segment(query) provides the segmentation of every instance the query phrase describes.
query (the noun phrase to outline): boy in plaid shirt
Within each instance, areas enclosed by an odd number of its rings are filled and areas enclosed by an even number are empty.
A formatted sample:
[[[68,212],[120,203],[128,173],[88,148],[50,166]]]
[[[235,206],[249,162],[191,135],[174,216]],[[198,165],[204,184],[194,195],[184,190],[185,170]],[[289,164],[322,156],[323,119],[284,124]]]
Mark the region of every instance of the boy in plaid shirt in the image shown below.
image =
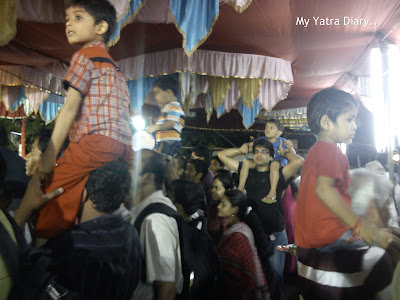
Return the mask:
[[[115,8],[106,0],[72,0],[66,4],[66,33],[69,43],[83,47],[73,55],[69,69],[64,79],[64,84],[67,91],[66,100],[57,118],[49,145],[38,163],[38,171],[42,179],[46,178],[45,193],[59,187],[63,187],[65,192],[45,205],[39,213],[39,217],[36,226],[36,237],[47,239],[73,226],[77,217],[85,185],[88,179],[90,172],[103,166],[110,161],[123,160],[129,164],[132,155],[131,140],[132,134],[129,124],[129,92],[124,78],[116,64],[109,55],[105,45],[108,41],[116,25],[116,15]],[[70,143],[63,155],[56,163],[56,157],[63,143],[68,135]]]

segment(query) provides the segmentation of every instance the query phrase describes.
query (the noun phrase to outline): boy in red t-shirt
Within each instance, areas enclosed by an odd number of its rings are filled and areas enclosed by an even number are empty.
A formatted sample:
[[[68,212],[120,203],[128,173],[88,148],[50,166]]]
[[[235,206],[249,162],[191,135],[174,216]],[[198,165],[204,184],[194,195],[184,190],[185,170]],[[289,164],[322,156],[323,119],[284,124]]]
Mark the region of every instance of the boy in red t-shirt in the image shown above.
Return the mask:
[[[123,160],[129,164],[132,153],[131,143],[132,134],[129,124],[129,91],[124,78],[116,64],[109,55],[105,45],[108,41],[116,25],[116,11],[112,4],[105,0],[92,1],[88,0],[72,0],[66,4],[66,35],[70,44],[78,45],[82,48],[73,55],[69,69],[64,79],[64,84],[67,91],[66,100],[59,114],[47,149],[41,156],[38,166],[38,170],[42,179],[48,178],[45,188],[45,193],[59,187],[63,187],[65,192],[45,205],[40,212],[36,227],[36,236],[43,239],[52,237],[74,225],[80,205],[85,185],[91,171],[95,170],[112,161]],[[56,161],[57,155],[68,135],[70,144],[60,159]]]
[[[301,180],[295,218],[295,240],[297,245],[303,248],[316,248],[321,251],[331,252],[348,249],[355,249],[366,246],[365,242],[370,245],[375,244],[383,248],[387,248],[394,237],[391,233],[375,227],[371,224],[355,215],[351,210],[351,200],[347,192],[350,181],[348,158],[342,153],[337,144],[342,143],[350,144],[355,135],[357,127],[355,121],[358,110],[358,104],[350,94],[333,88],[329,88],[319,92],[312,97],[307,107],[307,121],[312,132],[317,135],[317,141],[308,152],[302,169]]]

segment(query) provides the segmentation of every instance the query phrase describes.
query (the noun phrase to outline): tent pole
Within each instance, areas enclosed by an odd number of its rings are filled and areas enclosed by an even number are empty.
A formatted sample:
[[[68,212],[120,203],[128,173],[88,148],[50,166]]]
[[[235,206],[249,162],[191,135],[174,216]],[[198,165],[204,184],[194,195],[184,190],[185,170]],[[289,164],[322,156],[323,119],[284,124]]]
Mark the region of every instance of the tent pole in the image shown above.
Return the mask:
[[[21,124],[21,136],[22,154],[22,158],[25,158],[26,152],[26,120],[27,119],[23,118]]]

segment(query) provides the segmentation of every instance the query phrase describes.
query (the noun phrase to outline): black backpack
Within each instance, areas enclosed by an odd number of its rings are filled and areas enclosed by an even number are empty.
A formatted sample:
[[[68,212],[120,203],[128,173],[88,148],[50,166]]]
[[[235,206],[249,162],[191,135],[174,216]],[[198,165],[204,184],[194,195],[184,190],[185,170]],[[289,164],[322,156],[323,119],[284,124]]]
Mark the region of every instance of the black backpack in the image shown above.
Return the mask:
[[[43,300],[56,299],[61,296],[65,299],[79,299],[79,295],[65,288],[56,282],[56,277],[53,273],[49,271],[48,267],[51,263],[51,257],[47,250],[42,248],[33,249],[29,249],[25,239],[21,230],[17,225],[12,217],[6,211],[2,210],[12,227],[17,243],[15,244],[4,225],[0,221],[0,255],[3,260],[12,280],[12,285],[8,299],[11,300],[26,300],[30,299]]]
[[[192,224],[187,222],[173,209],[167,205],[162,203],[153,203],[146,207],[138,216],[134,224],[135,227],[140,234],[141,225],[144,219],[149,215],[153,213],[162,213],[175,219],[178,225],[180,245],[182,265],[182,271],[184,280],[182,293],[175,298],[177,299],[217,299],[220,292],[219,288],[221,285],[221,278],[220,263],[215,244],[207,232],[207,225],[204,217],[203,224],[201,231]]]

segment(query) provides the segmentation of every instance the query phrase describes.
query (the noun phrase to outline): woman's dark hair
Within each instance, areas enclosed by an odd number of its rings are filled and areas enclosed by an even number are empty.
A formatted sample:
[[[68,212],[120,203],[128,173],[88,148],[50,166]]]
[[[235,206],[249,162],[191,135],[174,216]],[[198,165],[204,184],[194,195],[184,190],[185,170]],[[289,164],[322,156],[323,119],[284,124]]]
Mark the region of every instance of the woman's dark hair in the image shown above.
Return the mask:
[[[268,258],[273,252],[269,247],[269,239],[266,234],[264,230],[260,220],[257,214],[252,210],[248,214],[247,212],[249,205],[246,195],[242,192],[238,190],[230,190],[225,192],[225,194],[229,200],[232,207],[238,206],[238,211],[237,216],[239,220],[245,222],[249,226],[253,233],[256,246],[260,259],[262,266],[265,271],[268,266]]]
[[[234,185],[233,185],[231,173],[227,170],[219,170],[213,180],[214,180],[218,179],[222,184],[226,191],[231,190],[234,188]]]
[[[171,186],[174,190],[174,201],[182,205],[183,209],[187,215],[191,215],[197,211],[205,201],[205,193],[203,187],[199,184],[187,180],[181,179],[177,179],[172,182]]]

